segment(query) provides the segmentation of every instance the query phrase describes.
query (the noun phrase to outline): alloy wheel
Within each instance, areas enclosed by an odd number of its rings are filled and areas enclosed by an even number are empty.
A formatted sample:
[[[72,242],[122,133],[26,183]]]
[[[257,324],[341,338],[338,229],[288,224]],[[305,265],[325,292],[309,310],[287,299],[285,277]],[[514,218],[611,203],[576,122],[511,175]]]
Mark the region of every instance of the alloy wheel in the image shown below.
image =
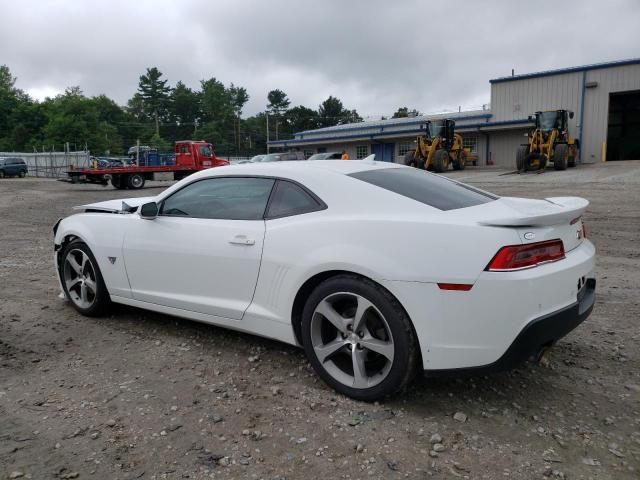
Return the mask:
[[[63,280],[70,299],[76,306],[82,309],[88,309],[96,302],[97,296],[97,280],[96,271],[88,255],[83,251],[79,249],[74,249],[69,251],[64,260],[63,273]]]
[[[349,292],[340,292],[329,295],[319,302],[312,316],[310,330],[312,347],[317,358],[327,373],[337,381],[349,387],[363,389],[377,385],[386,378],[393,364],[395,349],[390,327],[386,319],[374,304],[361,295]]]

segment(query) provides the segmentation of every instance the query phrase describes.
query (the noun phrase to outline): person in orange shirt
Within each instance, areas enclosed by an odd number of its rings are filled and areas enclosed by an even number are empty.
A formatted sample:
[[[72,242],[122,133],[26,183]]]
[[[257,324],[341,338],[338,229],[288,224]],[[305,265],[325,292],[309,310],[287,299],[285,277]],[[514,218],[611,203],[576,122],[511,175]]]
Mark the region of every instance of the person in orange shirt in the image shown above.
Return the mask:
[[[349,156],[347,152],[343,150],[342,153],[341,160],[349,160]]]

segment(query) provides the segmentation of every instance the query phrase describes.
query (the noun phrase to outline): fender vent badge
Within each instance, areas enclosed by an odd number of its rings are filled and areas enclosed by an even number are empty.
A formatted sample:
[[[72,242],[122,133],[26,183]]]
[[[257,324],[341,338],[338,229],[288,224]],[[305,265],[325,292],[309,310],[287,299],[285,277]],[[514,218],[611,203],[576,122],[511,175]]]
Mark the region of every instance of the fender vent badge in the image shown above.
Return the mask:
[[[109,256],[108,259],[109,260],[111,264],[115,264],[117,257],[113,257]]]

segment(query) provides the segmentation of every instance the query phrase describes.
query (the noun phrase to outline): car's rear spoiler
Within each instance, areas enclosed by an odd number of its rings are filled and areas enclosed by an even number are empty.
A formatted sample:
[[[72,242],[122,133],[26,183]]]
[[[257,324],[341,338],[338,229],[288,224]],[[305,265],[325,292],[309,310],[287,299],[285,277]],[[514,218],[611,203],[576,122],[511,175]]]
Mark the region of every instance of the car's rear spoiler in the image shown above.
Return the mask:
[[[585,211],[589,203],[586,199],[578,197],[553,197],[542,200],[537,200],[509,197],[501,197],[492,204],[492,208],[486,211],[486,219],[481,213],[476,219],[480,225],[513,227],[536,226],[547,226],[571,222],[582,215]]]

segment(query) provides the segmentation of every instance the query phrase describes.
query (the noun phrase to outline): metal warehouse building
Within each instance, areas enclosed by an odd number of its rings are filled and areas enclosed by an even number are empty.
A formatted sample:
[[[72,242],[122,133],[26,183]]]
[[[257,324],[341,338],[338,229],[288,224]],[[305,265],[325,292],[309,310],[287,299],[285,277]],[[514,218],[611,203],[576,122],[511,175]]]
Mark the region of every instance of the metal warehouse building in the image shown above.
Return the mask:
[[[407,150],[413,148],[415,137],[423,132],[425,121],[450,117],[456,121],[456,131],[463,136],[465,146],[478,155],[480,166],[490,163],[505,167],[514,167],[517,145],[527,142],[524,136],[534,125],[527,118],[536,111],[562,109],[573,111],[575,115],[569,123],[570,133],[580,140],[580,162],[589,163],[600,161],[640,159],[640,58],[491,79],[491,109],[485,110],[364,122],[299,132],[290,140],[269,141],[270,146],[304,151],[306,156],[321,152],[346,150],[352,159],[361,159],[375,152],[377,160],[401,163]]]

